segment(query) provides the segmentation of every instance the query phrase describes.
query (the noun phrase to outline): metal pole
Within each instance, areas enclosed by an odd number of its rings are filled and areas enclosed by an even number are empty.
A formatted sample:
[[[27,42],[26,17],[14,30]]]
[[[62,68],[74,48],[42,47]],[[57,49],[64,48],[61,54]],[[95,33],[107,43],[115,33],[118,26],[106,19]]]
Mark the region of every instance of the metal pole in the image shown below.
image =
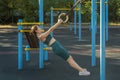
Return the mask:
[[[39,52],[39,67],[40,69],[44,68],[44,64],[43,51],[43,44],[41,40],[39,43],[39,49],[40,47]],[[43,23],[43,0],[39,0],[39,22]],[[41,28],[43,28],[43,25],[40,25]]]
[[[30,51],[31,50],[26,50],[26,61],[30,61]],[[26,47],[27,49],[30,48],[29,44],[28,46],[27,44]]]
[[[81,39],[81,4],[79,4],[78,7],[79,7],[78,16],[79,20],[78,18],[79,24],[78,27],[79,25],[78,37],[78,41],[82,40]]]
[[[51,24],[49,25],[53,26],[54,23],[52,22],[54,22],[53,17],[54,19],[53,12],[53,7],[51,7],[51,15],[50,20],[51,18]],[[51,32],[52,37],[53,36],[53,32]]]
[[[70,24],[70,31],[72,31],[72,23],[68,23]]]
[[[105,72],[105,0],[100,0],[100,80],[105,80],[105,75],[106,77]]]
[[[95,0],[95,4],[96,2],[95,7],[95,34],[97,34],[97,0]]]
[[[92,66],[95,66],[96,64],[96,47],[95,44],[96,46],[96,42],[95,39],[96,41],[95,30],[96,32],[95,23],[95,14],[96,16],[95,11],[95,4],[96,4],[95,0],[93,0],[91,1],[92,5],[92,14],[91,19],[92,33],[92,39],[91,37],[92,41],[91,39],[92,43]]]
[[[74,14],[74,33],[76,36],[77,31],[76,26],[76,9],[75,7]],[[74,3],[76,3],[76,0],[74,0]]]
[[[44,50],[44,61],[47,61],[48,59],[48,50]],[[48,47],[46,46],[48,45],[44,45],[44,48]]]
[[[22,52],[23,54],[22,41],[22,33],[19,31],[22,30],[22,25],[19,24],[18,27],[18,32],[19,30],[18,35],[18,68],[19,70],[22,69],[23,65],[23,57]],[[22,22],[22,19],[19,19],[18,23],[19,21],[19,23]]]
[[[107,4],[106,2],[106,12],[105,10],[106,14],[106,22],[105,20],[106,24],[106,40],[107,42],[109,37],[107,36],[109,36],[108,31],[109,27],[108,29],[108,0],[106,0]]]
[[[43,23],[44,19],[43,21],[43,15],[44,17],[43,12],[43,0],[39,0],[39,22],[42,23]],[[43,28],[43,25],[40,25],[41,28]]]

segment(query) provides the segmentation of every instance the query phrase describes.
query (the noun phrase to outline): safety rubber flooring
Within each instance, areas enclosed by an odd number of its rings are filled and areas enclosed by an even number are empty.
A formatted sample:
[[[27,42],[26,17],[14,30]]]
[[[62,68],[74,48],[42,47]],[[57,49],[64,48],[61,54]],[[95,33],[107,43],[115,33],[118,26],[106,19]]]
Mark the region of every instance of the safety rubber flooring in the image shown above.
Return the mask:
[[[57,56],[51,51],[49,51],[49,60],[44,62],[44,69],[39,69],[38,66],[38,52],[36,51],[31,51],[31,60],[28,62],[25,61],[25,54],[23,54],[23,68],[22,70],[18,70],[17,67],[17,41],[18,43],[17,36],[17,29],[1,29],[0,34],[0,80],[100,80],[100,60],[99,39],[99,28],[96,35],[96,66],[92,67],[91,64],[91,30],[90,32],[88,28],[83,28],[82,31],[82,37],[81,41],[78,41],[78,39],[77,35],[74,35],[73,31],[69,31],[69,28],[63,27],[61,28],[59,28],[54,31],[54,36],[57,40],[61,42],[61,43],[68,51],[73,57],[78,64],[82,67],[84,67],[88,69],[91,73],[91,75],[89,76],[79,76],[77,71],[70,67],[67,62],[63,60]],[[106,42],[106,80],[119,80],[120,78],[120,28],[110,28],[109,31],[109,41]],[[23,46],[24,48],[27,43],[25,39],[25,36],[23,36]]]

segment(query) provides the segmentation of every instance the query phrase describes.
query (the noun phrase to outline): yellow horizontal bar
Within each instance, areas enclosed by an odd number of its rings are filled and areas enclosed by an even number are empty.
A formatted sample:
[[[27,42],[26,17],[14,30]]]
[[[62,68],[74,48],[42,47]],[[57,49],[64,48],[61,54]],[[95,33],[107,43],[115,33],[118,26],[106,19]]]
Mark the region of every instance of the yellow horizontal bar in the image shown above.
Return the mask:
[[[17,25],[43,25],[45,23],[37,22],[18,22]]]
[[[39,48],[25,48],[24,50],[26,51],[33,50],[39,50]]]
[[[23,32],[21,33],[26,32],[31,32],[31,30],[20,30],[20,32]]]
[[[57,10],[55,11],[63,10],[67,10],[65,11],[70,10],[72,9],[70,8],[51,8],[51,10]],[[79,8],[75,8],[77,9],[73,9],[76,10],[81,10]]]
[[[43,48],[43,50],[52,50],[52,48],[50,47],[45,47],[47,48]]]
[[[23,33],[26,32],[31,32],[31,30],[20,30],[19,32]],[[43,31],[44,33],[44,30]]]
[[[39,48],[25,48],[24,50],[26,51],[33,50],[39,50]],[[45,47],[47,48],[43,48],[43,50],[52,50],[52,48],[50,47]]]

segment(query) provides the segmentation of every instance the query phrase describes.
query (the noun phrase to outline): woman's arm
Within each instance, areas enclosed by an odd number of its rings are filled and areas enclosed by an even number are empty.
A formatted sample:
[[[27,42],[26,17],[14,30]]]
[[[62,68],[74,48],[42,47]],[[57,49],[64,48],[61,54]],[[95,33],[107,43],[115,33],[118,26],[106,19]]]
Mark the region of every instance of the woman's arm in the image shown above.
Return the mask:
[[[40,35],[41,41],[43,38],[43,40],[52,32],[64,21],[62,19],[58,19],[58,22],[54,25],[51,27],[45,32]]]

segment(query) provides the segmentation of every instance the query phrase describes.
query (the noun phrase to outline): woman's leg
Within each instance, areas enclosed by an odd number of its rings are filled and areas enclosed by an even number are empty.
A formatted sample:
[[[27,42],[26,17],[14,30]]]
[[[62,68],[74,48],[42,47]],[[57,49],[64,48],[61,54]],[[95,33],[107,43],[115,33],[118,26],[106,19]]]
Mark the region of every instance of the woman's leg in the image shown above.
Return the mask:
[[[69,63],[70,66],[79,71],[79,75],[84,75],[85,76],[90,75],[90,71],[89,73],[86,69],[84,69],[77,64],[72,57],[73,56],[70,56],[66,49],[57,41],[52,45],[52,48],[54,53],[62,58]]]
[[[72,67],[78,71],[81,72],[83,71],[83,68],[78,65],[74,60],[71,55],[70,57],[69,55],[69,59],[68,57],[67,61],[71,67]]]
[[[84,69],[77,64],[72,57],[73,56],[69,56],[69,59],[68,57],[67,61],[70,65],[70,66],[79,71],[79,75],[82,76],[86,76],[90,75],[90,72],[86,70],[88,69]]]

